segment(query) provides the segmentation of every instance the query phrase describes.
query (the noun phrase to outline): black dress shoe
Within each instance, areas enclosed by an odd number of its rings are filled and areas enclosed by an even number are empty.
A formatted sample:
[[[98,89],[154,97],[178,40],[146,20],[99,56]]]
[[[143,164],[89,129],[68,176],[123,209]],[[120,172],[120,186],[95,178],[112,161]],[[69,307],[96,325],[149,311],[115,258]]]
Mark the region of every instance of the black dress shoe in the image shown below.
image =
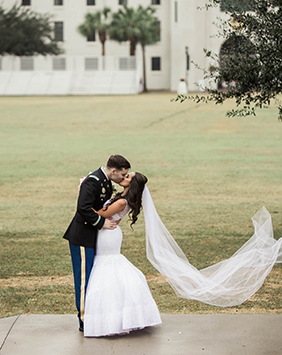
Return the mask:
[[[83,332],[84,330],[84,326],[83,321],[81,324],[80,322],[79,331]]]

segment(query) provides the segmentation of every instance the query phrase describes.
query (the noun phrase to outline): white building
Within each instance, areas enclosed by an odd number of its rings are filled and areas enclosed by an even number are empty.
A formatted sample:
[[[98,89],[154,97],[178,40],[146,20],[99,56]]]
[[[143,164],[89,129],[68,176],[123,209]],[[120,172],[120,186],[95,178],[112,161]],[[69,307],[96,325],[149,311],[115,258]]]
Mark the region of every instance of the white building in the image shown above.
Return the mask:
[[[87,12],[94,12],[108,6],[115,12],[125,3],[130,7],[141,5],[145,7],[150,5],[156,7],[156,15],[160,21],[160,40],[157,44],[146,47],[147,86],[149,90],[163,90],[176,91],[181,77],[187,82],[189,91],[199,91],[199,84],[204,86],[203,77],[203,72],[195,68],[191,61],[196,63],[203,68],[208,68],[210,64],[203,51],[206,48],[218,53],[223,40],[212,36],[218,31],[214,24],[218,17],[225,15],[218,9],[201,10],[197,7],[203,7],[207,0],[2,0],[3,7],[9,8],[16,4],[28,7],[35,12],[52,14],[57,38],[61,43],[65,53],[57,57],[27,57],[23,58],[5,56],[0,59],[0,95],[24,94],[28,95],[43,94],[131,94],[138,93],[142,76],[142,62],[141,49],[138,45],[134,62],[129,57],[129,43],[118,43],[107,39],[106,46],[105,71],[102,69],[101,44],[97,36],[87,39],[78,32],[77,28],[84,21],[84,17]]]

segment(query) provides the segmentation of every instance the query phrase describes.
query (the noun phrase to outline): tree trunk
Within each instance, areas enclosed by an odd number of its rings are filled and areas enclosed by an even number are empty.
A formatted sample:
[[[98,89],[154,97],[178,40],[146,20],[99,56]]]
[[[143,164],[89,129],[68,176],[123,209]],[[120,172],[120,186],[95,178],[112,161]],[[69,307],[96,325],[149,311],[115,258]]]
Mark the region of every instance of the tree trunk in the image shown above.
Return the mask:
[[[100,44],[102,44],[102,56],[105,56],[105,41],[104,41]]]
[[[102,70],[105,70],[105,41],[101,42],[102,46]]]
[[[136,45],[136,41],[134,37],[130,38],[130,56],[134,56],[135,55]]]
[[[98,32],[99,36],[99,39],[101,43],[102,49],[102,70],[105,70],[105,48],[106,36],[106,32],[104,31],[100,31]]]
[[[143,68],[143,92],[148,92],[147,88],[146,75],[146,63],[145,58],[146,60],[145,55],[145,46],[142,46],[142,52]]]

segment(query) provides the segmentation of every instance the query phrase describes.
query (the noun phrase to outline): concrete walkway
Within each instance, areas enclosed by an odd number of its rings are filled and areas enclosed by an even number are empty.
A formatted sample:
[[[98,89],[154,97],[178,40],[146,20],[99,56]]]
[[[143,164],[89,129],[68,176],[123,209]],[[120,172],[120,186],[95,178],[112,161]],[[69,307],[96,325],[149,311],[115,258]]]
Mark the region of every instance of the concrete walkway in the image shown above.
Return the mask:
[[[0,355],[11,355],[86,355],[90,354],[103,355],[199,355],[282,355],[282,315],[220,315],[216,314],[208,315],[188,315],[162,315],[163,324],[155,327],[133,332],[126,336],[120,336],[100,338],[84,338],[82,333],[77,330],[77,317],[73,315],[24,315],[0,319]]]

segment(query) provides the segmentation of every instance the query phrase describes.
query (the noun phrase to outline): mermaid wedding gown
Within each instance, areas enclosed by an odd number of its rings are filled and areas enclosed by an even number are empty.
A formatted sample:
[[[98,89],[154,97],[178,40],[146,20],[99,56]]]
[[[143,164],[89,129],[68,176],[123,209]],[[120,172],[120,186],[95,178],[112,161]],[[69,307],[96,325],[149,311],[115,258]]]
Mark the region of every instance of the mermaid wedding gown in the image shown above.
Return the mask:
[[[148,326],[153,326],[161,323],[160,315],[156,304],[151,294],[144,275],[120,253],[122,238],[122,232],[119,226],[115,230],[104,229],[100,230],[98,234],[95,259],[87,288],[84,321],[84,337],[95,337],[122,334],[127,334],[132,330],[141,329]],[[113,220],[120,221],[130,210],[128,204],[123,211],[113,216]]]

